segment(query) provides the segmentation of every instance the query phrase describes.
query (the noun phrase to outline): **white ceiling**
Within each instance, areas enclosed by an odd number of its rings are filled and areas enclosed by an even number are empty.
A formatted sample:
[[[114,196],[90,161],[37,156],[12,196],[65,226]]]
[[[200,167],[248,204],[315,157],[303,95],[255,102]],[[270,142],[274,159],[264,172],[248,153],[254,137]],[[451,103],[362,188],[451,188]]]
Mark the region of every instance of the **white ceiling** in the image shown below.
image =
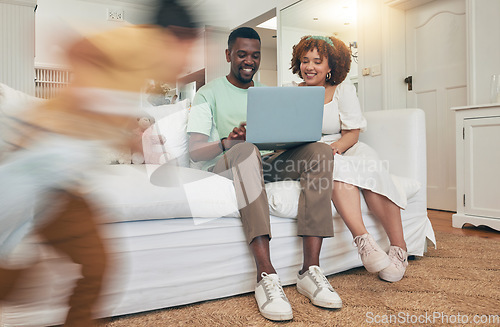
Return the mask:
[[[301,29],[315,31],[322,35],[344,36],[346,38],[356,38],[357,14],[357,0],[304,0],[281,11],[281,26],[294,27]]]
[[[356,41],[357,39],[356,35],[357,0],[300,0],[300,1],[288,7],[281,11],[281,26],[292,26],[298,29],[305,30],[324,35],[333,35],[340,36],[343,40]],[[209,25],[222,26],[227,26],[230,10],[239,0],[231,0],[231,5],[228,4],[227,0],[182,0],[180,1],[192,9],[201,21]],[[263,47],[272,48],[276,48],[276,31],[267,29],[255,28],[261,37]],[[274,9],[242,25],[254,27],[271,17],[276,15]],[[119,0],[118,1],[133,2],[144,5],[150,5],[155,0]],[[107,0],[108,1],[117,1],[117,0]]]
[[[308,31],[322,35],[331,35],[338,36],[350,42],[357,40],[357,33],[356,29],[357,23],[357,7],[356,9],[357,0],[303,0],[295,4],[282,10],[280,14],[281,22],[281,26],[286,26]],[[272,48],[276,48],[276,31],[268,29],[255,28],[261,37],[263,47]],[[243,25],[254,27],[264,21],[257,19]]]
[[[274,49],[278,48],[277,47],[276,30],[261,28],[254,27],[255,29],[258,33],[261,39],[261,41],[262,47]]]

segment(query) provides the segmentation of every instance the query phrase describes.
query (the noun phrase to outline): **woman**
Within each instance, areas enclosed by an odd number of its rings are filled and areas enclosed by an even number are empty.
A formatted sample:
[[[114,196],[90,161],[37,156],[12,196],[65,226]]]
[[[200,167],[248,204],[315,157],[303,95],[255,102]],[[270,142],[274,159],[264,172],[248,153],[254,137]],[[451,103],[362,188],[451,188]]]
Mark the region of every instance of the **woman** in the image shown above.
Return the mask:
[[[325,102],[322,132],[323,136],[321,141],[329,144],[334,154],[334,186],[332,194],[332,200],[338,212],[351,232],[364,266],[369,272],[378,272],[381,279],[392,282],[401,281],[407,266],[407,251],[404,239],[400,212],[406,205],[406,196],[397,189],[383,163],[378,159],[374,150],[367,145],[358,141],[359,135],[366,127],[366,121],[362,114],[354,85],[345,80],[350,68],[351,59],[350,51],[342,41],[334,37],[314,36],[305,36],[293,48],[293,56],[291,66],[292,71],[304,80],[299,86],[325,86]],[[387,255],[367,231],[362,219],[359,189],[363,195],[370,211],[381,223],[389,238],[391,245]]]

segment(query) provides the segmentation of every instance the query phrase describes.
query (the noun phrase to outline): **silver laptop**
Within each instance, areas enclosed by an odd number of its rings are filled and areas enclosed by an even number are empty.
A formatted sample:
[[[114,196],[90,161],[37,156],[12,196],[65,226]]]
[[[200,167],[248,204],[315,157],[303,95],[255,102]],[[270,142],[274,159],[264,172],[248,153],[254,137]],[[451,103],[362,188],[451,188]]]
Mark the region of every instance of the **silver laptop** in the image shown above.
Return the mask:
[[[325,90],[324,86],[316,87],[252,87],[248,89],[247,112],[246,141],[254,144],[261,150],[270,150],[287,149],[311,142],[318,141],[321,137]]]

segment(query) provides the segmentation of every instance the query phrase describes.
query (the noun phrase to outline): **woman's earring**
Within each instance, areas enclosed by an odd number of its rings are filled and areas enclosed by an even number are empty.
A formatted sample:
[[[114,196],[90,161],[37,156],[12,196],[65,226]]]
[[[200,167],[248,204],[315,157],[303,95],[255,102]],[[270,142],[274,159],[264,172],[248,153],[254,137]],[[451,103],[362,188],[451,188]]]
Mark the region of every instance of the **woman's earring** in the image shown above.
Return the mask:
[[[329,71],[326,75],[326,81],[330,80],[331,76],[331,74]]]

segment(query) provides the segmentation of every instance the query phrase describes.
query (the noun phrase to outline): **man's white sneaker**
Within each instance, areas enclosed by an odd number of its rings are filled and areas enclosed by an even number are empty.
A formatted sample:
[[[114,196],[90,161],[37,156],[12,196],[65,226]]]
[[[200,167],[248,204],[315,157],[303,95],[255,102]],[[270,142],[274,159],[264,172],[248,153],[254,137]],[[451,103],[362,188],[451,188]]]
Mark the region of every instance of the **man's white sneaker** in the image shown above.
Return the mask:
[[[363,264],[367,271],[374,273],[382,270],[390,265],[391,261],[388,256],[386,252],[379,246],[370,234],[362,234],[364,235],[354,237],[354,243],[357,248]]]
[[[259,310],[264,317],[270,320],[278,321],[287,320],[291,320],[293,317],[292,309],[288,300],[284,292],[277,274],[268,274],[264,272],[261,275],[262,279],[256,284],[255,291],[255,296]]]
[[[342,308],[342,301],[339,296],[325,277],[320,267],[316,266],[310,266],[308,270],[302,274],[297,274],[297,289],[299,293],[304,295],[309,298],[314,305],[327,308]]]
[[[396,282],[402,279],[405,273],[406,269],[408,265],[408,253],[401,248],[397,246],[390,246],[389,255],[390,261],[391,259],[391,264],[386,268],[379,272],[379,277],[384,280],[391,282]]]

